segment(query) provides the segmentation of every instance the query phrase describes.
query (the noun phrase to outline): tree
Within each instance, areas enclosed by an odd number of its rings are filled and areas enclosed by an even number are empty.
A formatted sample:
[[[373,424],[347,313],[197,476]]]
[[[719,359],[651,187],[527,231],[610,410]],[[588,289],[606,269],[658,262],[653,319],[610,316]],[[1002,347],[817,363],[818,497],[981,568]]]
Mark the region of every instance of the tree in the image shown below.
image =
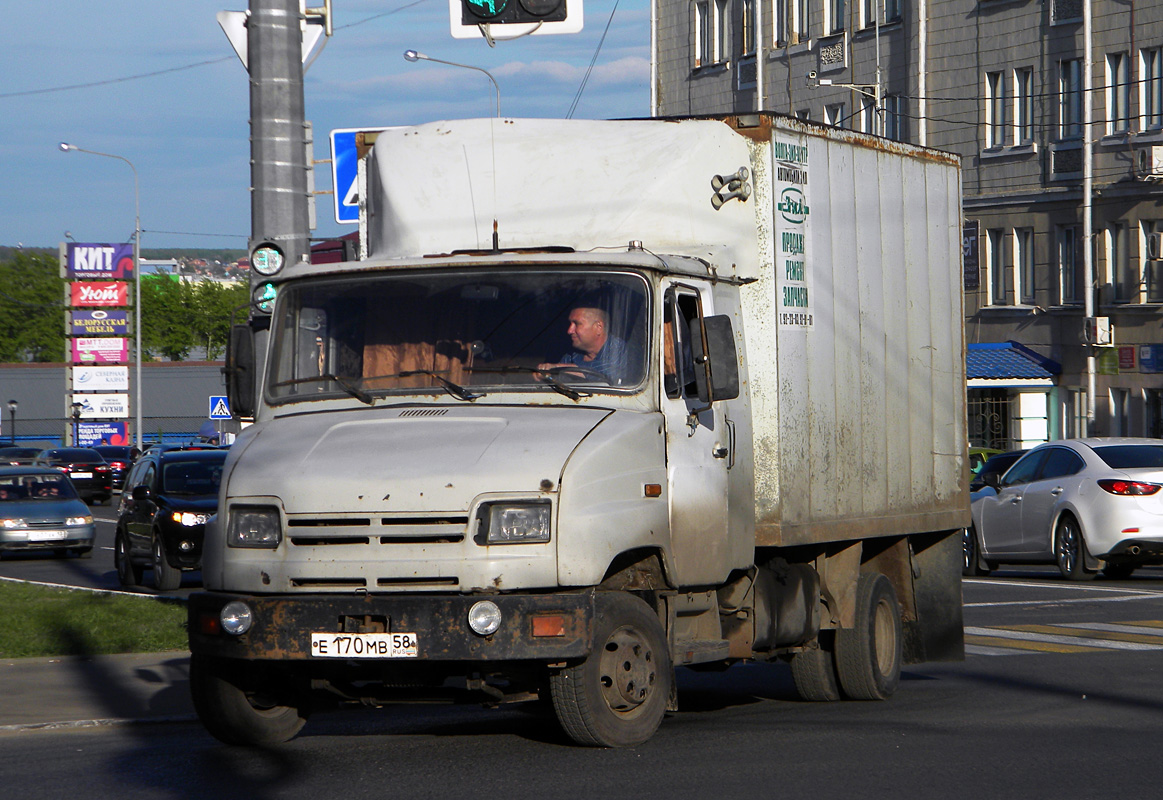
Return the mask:
[[[65,355],[66,340],[63,317],[65,282],[60,276],[59,259],[52,253],[15,251],[9,261],[0,265],[0,272],[4,277],[0,298],[0,362],[59,362]]]

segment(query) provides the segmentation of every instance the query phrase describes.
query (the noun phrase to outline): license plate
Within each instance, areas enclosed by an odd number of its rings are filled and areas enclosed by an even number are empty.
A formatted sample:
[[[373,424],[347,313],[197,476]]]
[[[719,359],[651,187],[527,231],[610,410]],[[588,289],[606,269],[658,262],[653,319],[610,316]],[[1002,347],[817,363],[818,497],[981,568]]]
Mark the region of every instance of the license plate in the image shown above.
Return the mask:
[[[92,478],[94,473],[88,472],[74,472],[70,474],[72,478],[85,479]]]
[[[348,658],[418,658],[418,636],[414,633],[311,633],[311,654],[315,657]]]
[[[66,530],[37,530],[28,532],[28,541],[49,541],[66,539],[68,535]]]

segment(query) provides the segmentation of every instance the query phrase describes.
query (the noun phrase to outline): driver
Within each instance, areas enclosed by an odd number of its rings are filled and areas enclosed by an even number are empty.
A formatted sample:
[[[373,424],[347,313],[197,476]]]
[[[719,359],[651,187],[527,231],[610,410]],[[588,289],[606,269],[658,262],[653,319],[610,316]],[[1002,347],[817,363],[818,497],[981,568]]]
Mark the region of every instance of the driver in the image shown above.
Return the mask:
[[[605,376],[611,384],[620,383],[625,377],[627,370],[627,355],[625,341],[609,333],[609,316],[603,309],[579,304],[571,310],[567,332],[576,351],[564,354],[558,363],[540,363],[538,369],[547,370],[575,365],[585,367],[588,372],[597,372]]]

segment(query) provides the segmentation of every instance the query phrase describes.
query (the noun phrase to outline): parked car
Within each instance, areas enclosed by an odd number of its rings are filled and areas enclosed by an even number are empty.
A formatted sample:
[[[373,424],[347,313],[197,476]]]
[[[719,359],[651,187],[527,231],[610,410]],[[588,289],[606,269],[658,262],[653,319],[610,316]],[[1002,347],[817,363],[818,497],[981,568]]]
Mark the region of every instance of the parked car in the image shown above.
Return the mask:
[[[228,450],[151,449],[141,456],[130,470],[120,500],[114,547],[114,557],[119,579],[123,586],[141,585],[145,569],[151,569],[153,587],[160,591],[171,591],[180,585],[182,572],[200,569],[205,522],[216,512],[223,465],[228,455]]]
[[[1031,449],[999,477],[987,475],[987,487],[973,496],[971,507],[973,526],[966,537],[965,567],[983,573],[1002,563],[1055,563],[1064,577],[1075,580],[1091,578],[1100,570],[1109,577],[1128,577],[1138,566],[1163,563],[1163,442],[1157,439],[1093,438],[1050,442]]]
[[[43,550],[51,550],[60,557],[72,553],[83,558],[90,558],[95,535],[95,525],[92,515],[68,478],[58,470],[28,466],[2,466],[0,470],[0,553]]]
[[[23,466],[32,465],[43,448],[36,447],[7,446],[0,448],[0,465],[21,465]]]
[[[88,502],[99,503],[109,500],[112,494],[110,466],[98,452],[91,448],[53,448],[41,451],[33,463],[38,466],[56,469],[68,475],[81,498]]]
[[[126,474],[140,453],[137,447],[117,445],[100,445],[92,448],[102,455],[109,464],[111,472],[111,488],[119,492],[123,487]]]
[[[1005,452],[999,452],[989,457],[980,467],[969,484],[970,491],[975,492],[986,487],[987,483],[987,476],[992,475],[999,477],[1023,455],[1027,450],[1014,450]]]
[[[974,475],[978,474],[986,461],[992,456],[1003,452],[1002,450],[993,448],[970,446],[968,450],[969,469]]]

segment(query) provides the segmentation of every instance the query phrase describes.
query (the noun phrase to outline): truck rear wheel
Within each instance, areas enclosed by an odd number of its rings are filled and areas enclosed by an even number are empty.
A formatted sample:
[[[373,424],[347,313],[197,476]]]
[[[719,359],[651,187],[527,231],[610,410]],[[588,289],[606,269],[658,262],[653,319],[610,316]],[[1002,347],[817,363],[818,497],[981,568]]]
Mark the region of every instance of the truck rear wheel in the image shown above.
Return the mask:
[[[867,573],[860,577],[856,594],[856,623],[852,629],[839,629],[836,634],[837,671],[843,692],[848,698],[856,700],[885,700],[894,693],[899,682],[902,657],[902,625],[900,611],[894,588],[888,578],[879,573]]]
[[[647,741],[657,729],[665,713],[674,677],[666,636],[655,612],[641,599],[620,591],[597,594],[594,633],[595,650],[582,662],[550,675],[550,693],[557,718],[567,735],[577,743],[591,746],[614,747],[633,746]]]
[[[233,665],[225,660],[193,654],[190,663],[190,682],[193,704],[201,722],[214,737],[225,743],[235,745],[267,745],[285,742],[293,738],[304,726],[308,713],[305,698],[295,698],[291,692],[280,692],[266,681],[257,680],[244,663]]]
[[[834,646],[821,640],[819,648],[798,652],[791,659],[791,669],[796,690],[802,700],[813,702],[834,702],[842,698],[835,659]],[[826,634],[822,631],[821,638]]]

